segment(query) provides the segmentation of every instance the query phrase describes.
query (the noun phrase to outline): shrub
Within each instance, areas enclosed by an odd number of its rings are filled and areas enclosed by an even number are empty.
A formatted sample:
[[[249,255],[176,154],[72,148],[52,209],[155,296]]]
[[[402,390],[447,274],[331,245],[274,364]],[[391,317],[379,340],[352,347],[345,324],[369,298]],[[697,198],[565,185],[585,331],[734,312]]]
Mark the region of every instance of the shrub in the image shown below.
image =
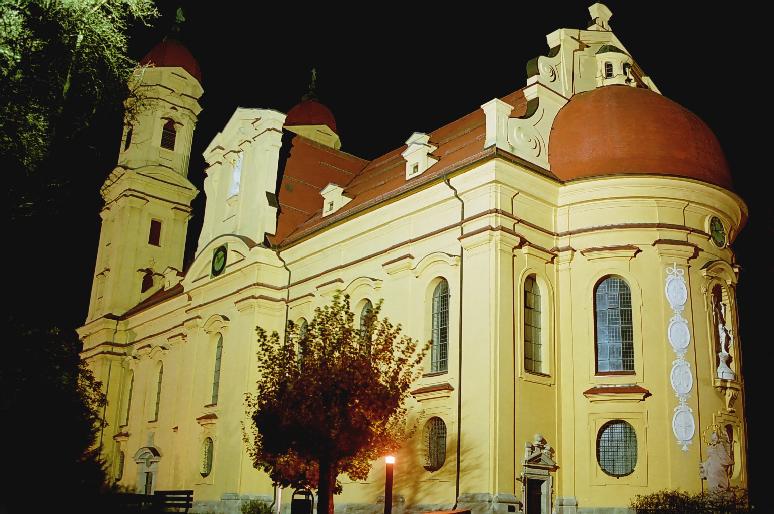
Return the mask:
[[[270,505],[263,501],[255,499],[244,502],[241,506],[241,510],[242,514],[271,514],[272,512]]]
[[[692,494],[677,490],[665,490],[645,495],[636,495],[629,505],[638,513],[683,514],[738,514],[750,512],[751,508],[749,503],[747,490],[742,488],[733,488],[726,490]]]

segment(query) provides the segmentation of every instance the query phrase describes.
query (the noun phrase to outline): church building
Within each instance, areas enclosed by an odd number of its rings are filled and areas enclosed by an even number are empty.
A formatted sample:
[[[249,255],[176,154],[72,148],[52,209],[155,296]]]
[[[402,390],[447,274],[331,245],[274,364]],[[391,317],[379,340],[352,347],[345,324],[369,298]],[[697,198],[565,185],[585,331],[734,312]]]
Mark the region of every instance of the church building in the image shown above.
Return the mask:
[[[108,399],[101,447],[117,484],[142,492],[193,488],[196,512],[236,513],[249,497],[272,501],[276,493],[267,475],[254,469],[243,442],[244,397],[257,383],[255,326],[283,333],[288,321],[302,324],[338,292],[349,294],[356,321],[383,298],[383,313],[419,342],[431,341],[422,376],[412,389],[408,417],[417,427],[414,437],[397,453],[393,508],[398,514],[455,508],[483,512],[535,514],[601,512],[627,507],[634,496],[671,488],[692,492],[747,484],[744,394],[736,305],[737,266],[731,244],[747,220],[748,208],[734,191],[730,171],[716,136],[698,116],[665,97],[611,29],[609,8],[596,3],[587,29],[559,29],[547,35],[548,52],[527,62],[526,85],[501,98],[484,99],[470,114],[428,133],[414,132],[392,151],[370,161],[344,152],[333,113],[311,93],[287,113],[240,106],[206,149],[205,210],[194,261],[183,269],[186,231],[197,189],[186,176],[202,93],[200,65],[181,43],[168,37],[149,52],[134,80],[152,105],[124,128],[117,165],[104,182],[101,232],[87,321],[79,330],[85,359],[101,382]],[[342,476],[337,511],[383,512],[385,463],[377,460],[367,481],[353,482]],[[283,492],[282,506],[289,509],[290,493]]]

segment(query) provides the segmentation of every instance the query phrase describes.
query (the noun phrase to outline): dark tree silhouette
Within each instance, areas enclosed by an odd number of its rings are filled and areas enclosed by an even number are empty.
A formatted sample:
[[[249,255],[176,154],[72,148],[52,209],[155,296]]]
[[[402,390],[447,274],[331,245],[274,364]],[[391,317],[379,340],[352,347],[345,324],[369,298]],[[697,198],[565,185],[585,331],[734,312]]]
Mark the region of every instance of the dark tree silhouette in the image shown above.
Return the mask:
[[[31,326],[11,317],[5,325],[7,343],[0,368],[0,417],[0,440],[5,442],[3,454],[14,470],[5,474],[4,494],[0,498],[0,512],[43,512],[74,508],[82,512],[90,512],[101,494],[108,489],[105,467],[99,456],[99,442],[103,425],[102,416],[106,401],[99,383],[79,356],[81,344],[74,334],[65,334],[54,328],[43,329]]]
[[[5,0],[0,3],[0,161],[8,177],[6,207],[11,220],[59,211],[65,204],[64,197],[71,179],[62,167],[58,155],[69,152],[74,144],[85,152],[90,150],[88,140],[102,140],[97,135],[104,130],[105,121],[124,111],[123,100],[136,96],[126,86],[137,63],[127,55],[127,34],[132,23],[145,21],[157,17],[153,0],[52,0]],[[130,102],[139,109],[143,102]]]
[[[245,431],[245,440],[256,468],[266,470],[276,484],[295,487],[306,486],[318,489],[318,514],[333,514],[333,493],[341,491],[336,477],[344,472],[353,480],[366,479],[373,460],[397,449],[408,435],[404,402],[408,396],[411,385],[421,372],[419,365],[427,350],[418,348],[417,342],[401,334],[401,327],[392,325],[388,318],[379,319],[381,302],[368,314],[363,328],[355,327],[348,296],[337,296],[330,305],[317,309],[306,330],[290,323],[285,340],[258,327],[258,380],[256,393],[247,398],[248,413],[253,423]]]

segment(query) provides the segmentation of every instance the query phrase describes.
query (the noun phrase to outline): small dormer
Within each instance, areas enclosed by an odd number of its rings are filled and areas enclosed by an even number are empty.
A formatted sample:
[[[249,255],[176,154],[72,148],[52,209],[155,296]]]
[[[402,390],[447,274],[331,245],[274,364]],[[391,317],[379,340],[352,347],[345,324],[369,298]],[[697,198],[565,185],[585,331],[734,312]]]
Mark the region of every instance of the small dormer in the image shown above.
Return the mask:
[[[606,44],[601,46],[596,53],[597,69],[597,86],[604,86],[616,84],[636,87],[636,82],[632,76],[632,71],[633,61],[632,57],[616,46],[610,44]]]
[[[323,203],[322,216],[324,217],[334,213],[342,207],[352,200],[352,198],[348,197],[343,194],[343,188],[338,185],[330,182],[320,193],[323,197]]]
[[[430,136],[423,133],[416,132],[406,141],[407,149],[401,154],[406,161],[406,180],[410,179],[419,175],[436,163],[438,159],[432,155],[432,151],[438,150],[436,146],[430,144],[429,140]]]

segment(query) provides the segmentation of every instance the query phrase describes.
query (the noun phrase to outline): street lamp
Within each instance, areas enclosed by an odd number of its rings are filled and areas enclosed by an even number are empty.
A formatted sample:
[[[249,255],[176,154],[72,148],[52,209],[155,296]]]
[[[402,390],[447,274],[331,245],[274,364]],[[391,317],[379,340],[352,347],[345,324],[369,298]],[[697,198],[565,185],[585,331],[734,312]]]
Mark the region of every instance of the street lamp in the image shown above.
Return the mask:
[[[392,506],[393,471],[395,460],[395,456],[389,455],[385,457],[386,472],[385,483],[384,510],[384,514],[391,514]]]

